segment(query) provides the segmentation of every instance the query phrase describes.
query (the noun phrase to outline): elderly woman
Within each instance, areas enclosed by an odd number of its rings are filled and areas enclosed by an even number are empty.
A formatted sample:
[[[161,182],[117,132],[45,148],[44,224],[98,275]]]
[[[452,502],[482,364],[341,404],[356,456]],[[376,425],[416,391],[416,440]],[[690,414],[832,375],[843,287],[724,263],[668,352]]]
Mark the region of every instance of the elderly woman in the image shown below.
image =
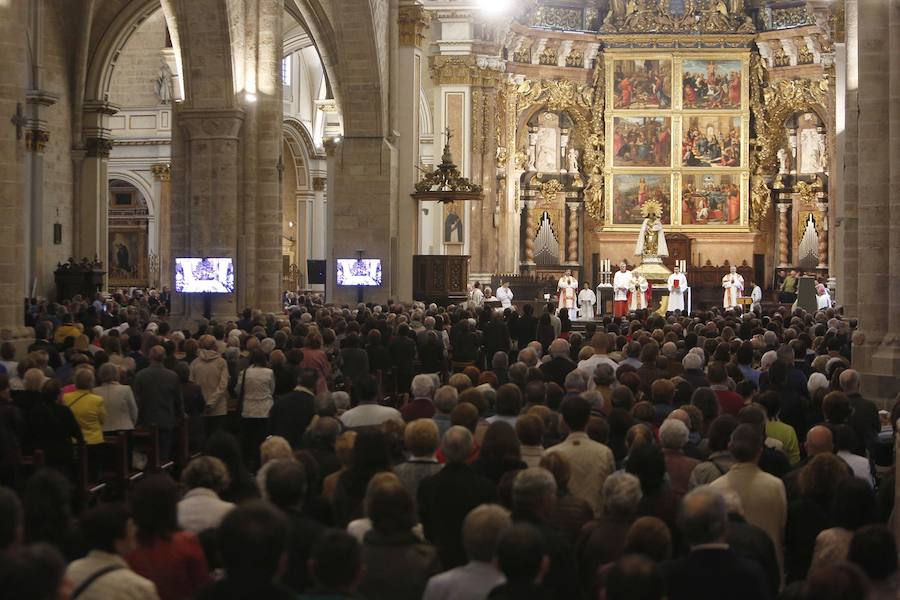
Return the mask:
[[[236,389],[241,407],[241,426],[244,457],[251,466],[251,470],[255,470],[259,464],[259,448],[268,433],[268,416],[274,400],[275,380],[273,372],[267,365],[267,357],[261,349],[255,348],[250,353],[248,366],[238,377]]]
[[[641,483],[636,476],[617,470],[604,481],[603,490],[604,507],[601,517],[586,524],[576,550],[582,587],[585,597],[597,598],[595,590],[597,570],[600,566],[618,559],[622,554],[627,533],[636,516],[637,507],[642,497]]]
[[[220,499],[218,494],[227,489],[230,483],[230,477],[226,466],[220,459],[209,456],[200,456],[189,462],[181,476],[181,482],[187,491],[177,505],[178,525],[181,529],[197,533],[218,527],[224,516],[234,508],[234,504]]]
[[[363,540],[363,560],[367,567],[359,590],[363,596],[372,600],[421,600],[429,578],[440,570],[437,552],[434,547],[420,539],[413,531],[417,521],[415,500],[394,476],[382,474],[373,479],[367,490],[365,501],[366,514],[372,523],[372,529],[365,534]]]
[[[103,432],[134,431],[138,410],[131,387],[119,383],[120,371],[118,367],[110,363],[106,363],[100,367],[98,374],[99,385],[93,389],[93,393],[102,398],[104,407],[106,411],[106,419],[103,425]]]
[[[396,466],[394,472],[403,486],[412,496],[416,497],[419,485],[423,479],[438,472],[442,467],[435,456],[439,441],[437,424],[431,419],[417,419],[408,424],[404,432],[404,444],[409,457],[406,461]]]
[[[106,420],[106,412],[103,398],[93,392],[94,380],[93,368],[87,367],[80,367],[74,374],[75,389],[63,395],[63,404],[71,410],[82,431],[85,443],[88,449],[88,462],[91,475],[95,477],[99,474],[104,440],[103,427]]]
[[[689,481],[692,471],[701,462],[696,459],[686,456],[683,450],[688,441],[690,433],[689,429],[682,421],[675,418],[668,418],[661,424],[659,431],[659,439],[665,459],[667,472],[673,493],[679,498],[686,494],[689,488]]]

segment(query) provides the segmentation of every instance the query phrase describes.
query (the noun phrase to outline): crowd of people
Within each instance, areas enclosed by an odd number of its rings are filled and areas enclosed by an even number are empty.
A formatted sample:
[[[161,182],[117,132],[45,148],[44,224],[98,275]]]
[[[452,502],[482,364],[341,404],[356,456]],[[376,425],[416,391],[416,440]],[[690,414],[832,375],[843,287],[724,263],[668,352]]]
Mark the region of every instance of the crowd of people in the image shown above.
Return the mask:
[[[900,403],[887,412],[860,394],[860,374],[850,368],[854,324],[832,308],[812,314],[782,306],[770,314],[717,310],[662,316],[643,310],[575,325],[554,306],[526,305],[519,310],[392,303],[337,307],[298,293],[280,315],[251,310],[184,329],[173,327],[157,294],[137,294],[30,306],[35,341],[26,349],[0,346],[0,596],[25,600],[76,599],[365,598],[370,600],[589,599],[896,599],[900,588],[897,543],[889,523],[894,504],[894,443]],[[111,438],[127,439],[134,484],[89,496],[81,487],[85,468],[91,481],[106,476]],[[145,468],[134,438],[155,431],[162,469]],[[188,457],[177,462],[179,431],[187,438]]]

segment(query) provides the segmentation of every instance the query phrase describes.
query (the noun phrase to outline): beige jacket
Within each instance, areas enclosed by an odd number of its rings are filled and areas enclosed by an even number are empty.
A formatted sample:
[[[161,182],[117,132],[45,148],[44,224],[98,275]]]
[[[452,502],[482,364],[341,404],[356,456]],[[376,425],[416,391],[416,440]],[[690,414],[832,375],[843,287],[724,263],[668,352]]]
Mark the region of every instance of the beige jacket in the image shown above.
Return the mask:
[[[563,442],[547,449],[544,454],[560,453],[566,457],[570,463],[571,473],[569,484],[569,490],[572,495],[583,499],[590,504],[595,515],[599,515],[602,511],[603,503],[602,488],[606,479],[615,469],[615,460],[612,451],[606,446],[590,439],[585,432],[575,432],[569,434]]]
[[[216,350],[200,350],[197,357],[190,365],[190,379],[200,386],[207,409],[206,416],[222,416],[227,415],[228,405],[228,391],[229,374],[227,362]]]
[[[104,574],[93,581],[79,596],[79,600],[160,600],[154,583],[132,571],[120,556],[99,550],[91,550],[86,557],[73,562],[67,567],[66,575],[76,589],[79,586],[92,575],[102,569],[112,565],[123,567]]]
[[[773,541],[779,565],[783,573],[784,557],[784,536],[787,514],[787,503],[785,489],[781,480],[763,471],[754,463],[736,463],[726,474],[712,482],[710,486],[717,489],[731,488],[739,495],[747,522],[764,530]]]

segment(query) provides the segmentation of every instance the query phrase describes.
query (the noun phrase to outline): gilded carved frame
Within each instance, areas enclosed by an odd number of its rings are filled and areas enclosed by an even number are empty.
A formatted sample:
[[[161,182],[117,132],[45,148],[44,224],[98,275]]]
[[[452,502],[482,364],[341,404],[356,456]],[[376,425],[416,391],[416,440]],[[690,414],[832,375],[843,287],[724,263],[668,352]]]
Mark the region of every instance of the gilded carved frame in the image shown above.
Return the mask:
[[[612,127],[616,116],[671,116],[671,162],[669,167],[614,167],[612,151],[606,153],[604,168],[605,178],[604,231],[636,231],[639,224],[616,224],[613,219],[613,185],[616,174],[669,174],[671,179],[670,190],[670,208],[672,224],[667,226],[667,230],[689,232],[747,232],[750,224],[749,189],[750,176],[750,49],[740,48],[692,50],[688,49],[649,49],[644,51],[627,48],[608,48],[604,51],[605,75],[605,138],[612,140],[615,133]],[[681,142],[685,120],[692,116],[734,116],[741,120],[741,162],[739,167],[682,167],[681,162]],[[691,110],[682,108],[682,62],[692,59],[739,60],[741,64],[741,100],[739,109],[713,109]],[[722,224],[682,225],[682,175],[703,173],[718,174],[723,173],[732,175],[740,181],[740,220],[735,224]],[[614,107],[614,61],[635,59],[671,60],[672,82],[670,109],[623,109]]]

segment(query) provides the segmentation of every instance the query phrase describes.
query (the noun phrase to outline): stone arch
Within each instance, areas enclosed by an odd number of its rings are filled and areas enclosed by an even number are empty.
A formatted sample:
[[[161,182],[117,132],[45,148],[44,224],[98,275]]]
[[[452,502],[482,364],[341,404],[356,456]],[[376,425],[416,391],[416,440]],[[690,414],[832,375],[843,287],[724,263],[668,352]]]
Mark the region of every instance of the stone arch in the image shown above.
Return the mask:
[[[299,120],[287,117],[284,121],[284,139],[291,151],[292,156],[290,158],[294,163],[297,175],[297,190],[312,190],[309,164],[310,160],[317,157],[312,139],[305,126]]]
[[[131,170],[125,169],[110,168],[107,177],[107,182],[114,180],[122,180],[134,186],[141,194],[147,205],[149,215],[151,219],[156,218],[159,213],[159,208],[153,194],[151,184],[138,174]]]
[[[388,60],[387,27],[377,27],[376,23],[388,23],[389,3],[385,0],[336,0],[326,9],[323,0],[289,0],[284,4],[288,12],[299,15],[307,28],[321,57],[334,97],[342,113],[345,137],[384,137],[387,129],[387,70]]]
[[[131,36],[150,15],[161,9],[160,0],[136,0],[126,4],[111,20],[93,47],[89,55],[85,83],[85,99],[105,102],[108,98],[108,91],[118,56]],[[167,24],[172,31],[172,23],[167,14]]]

